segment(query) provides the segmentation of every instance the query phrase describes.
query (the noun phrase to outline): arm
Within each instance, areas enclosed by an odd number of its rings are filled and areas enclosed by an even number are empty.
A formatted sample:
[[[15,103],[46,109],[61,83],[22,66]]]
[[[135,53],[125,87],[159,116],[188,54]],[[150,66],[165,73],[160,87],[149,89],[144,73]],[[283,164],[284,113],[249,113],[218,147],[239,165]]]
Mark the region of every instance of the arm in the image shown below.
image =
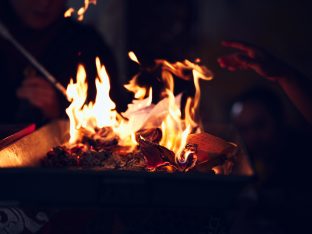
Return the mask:
[[[285,75],[284,77],[280,77],[278,81],[279,86],[280,86],[287,95],[289,98],[305,118],[311,125],[312,123],[312,84],[311,80],[309,80],[299,73],[294,76],[290,75]]]
[[[274,82],[279,85],[293,103],[309,123],[312,124],[312,81],[301,74],[293,68],[268,53],[259,47],[245,43],[233,41],[224,41],[222,46],[238,49],[239,52],[224,56],[218,59],[218,63],[222,68],[226,68],[230,71],[236,71],[237,69],[244,70],[253,70],[261,76],[270,81]]]

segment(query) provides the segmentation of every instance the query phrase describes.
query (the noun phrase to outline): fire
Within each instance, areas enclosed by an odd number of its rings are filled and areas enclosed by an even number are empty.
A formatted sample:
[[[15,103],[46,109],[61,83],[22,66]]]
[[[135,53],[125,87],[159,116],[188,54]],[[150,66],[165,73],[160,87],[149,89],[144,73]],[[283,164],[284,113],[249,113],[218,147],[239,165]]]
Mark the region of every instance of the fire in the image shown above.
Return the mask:
[[[77,19],[78,21],[82,21],[84,19],[84,15],[86,12],[90,4],[92,4],[96,5],[96,0],[84,0],[84,6],[80,8],[79,9],[77,12],[78,17]],[[75,11],[75,9],[71,8],[69,8],[64,14],[64,16],[65,18],[69,17],[73,16],[72,15]]]
[[[76,11],[72,8],[69,8],[69,10],[68,8],[64,14],[64,17],[67,18],[72,16],[72,14]]]
[[[132,80],[130,80],[130,82],[128,84],[124,85],[125,88],[130,91],[134,93],[134,97],[137,99],[142,99],[146,96],[148,91],[147,90],[145,87],[141,87],[137,85],[137,82],[138,76],[134,76]]]
[[[116,125],[117,113],[115,110],[115,103],[110,99],[109,95],[110,87],[109,78],[106,71],[105,67],[101,64],[99,58],[96,58],[96,63],[98,76],[95,81],[96,85],[97,93],[95,103],[91,103],[85,104],[87,97],[87,93],[88,87],[86,79],[86,72],[83,66],[81,65],[78,66],[77,77],[77,83],[73,83],[72,78],[67,88],[67,94],[69,99],[72,100],[71,104],[66,110],[67,115],[69,116],[70,122],[70,138],[69,143],[72,144],[78,141],[80,137],[80,133],[79,129],[83,128],[84,129],[93,133],[96,127],[101,128],[108,126],[114,127]]]
[[[143,129],[161,129],[162,136],[159,144],[174,153],[176,162],[182,164],[186,163],[193,151],[186,148],[187,138],[190,133],[199,132],[201,131],[200,127],[196,118],[196,112],[200,99],[200,92],[199,79],[208,80],[212,79],[212,75],[208,69],[198,64],[199,61],[193,63],[187,60],[183,62],[171,63],[165,60],[156,60],[155,65],[161,67],[161,75],[164,85],[164,89],[161,95],[163,99],[154,105],[153,101],[152,88],[141,87],[138,85],[139,73],[124,87],[134,93],[135,98],[129,106],[126,112],[119,114],[115,111],[116,105],[109,97],[110,85],[109,78],[105,68],[100,62],[99,58],[96,58],[96,63],[98,76],[95,81],[97,92],[95,102],[86,103],[88,86],[86,80],[86,72],[82,65],[78,65],[76,84],[71,80],[67,88],[67,94],[72,103],[66,110],[70,120],[70,137],[69,144],[79,143],[85,131],[95,133],[97,129],[106,127],[112,130],[109,135],[118,139],[118,145],[128,147],[129,151],[134,150],[137,145],[135,133]],[[181,105],[181,100],[182,94],[174,96],[174,76],[187,80],[194,84],[196,90],[195,97],[188,97],[184,110],[184,118],[182,118]],[[129,52],[129,58],[139,64],[139,61],[133,52]]]
[[[187,152],[183,152],[187,143],[187,138],[189,134],[195,131],[200,132],[201,130],[196,121],[196,112],[200,99],[200,92],[199,79],[208,80],[212,80],[212,75],[206,67],[193,63],[188,60],[181,62],[177,62],[172,64],[165,60],[156,60],[156,64],[161,65],[162,67],[162,76],[166,84],[165,95],[168,99],[168,113],[163,122],[161,128],[164,134],[160,144],[176,153],[176,161],[183,164],[187,161],[189,153]],[[185,118],[182,119],[180,106],[175,102],[174,91],[174,84],[173,75],[186,80],[191,80],[192,78],[195,86],[195,94],[194,98],[188,97],[185,108]],[[191,71],[192,77],[189,75],[185,75],[185,71]],[[196,61],[200,63],[200,60]]]
[[[77,72],[76,83],[71,79],[67,89],[67,93],[68,99],[72,101],[70,105],[66,110],[66,112],[69,117],[70,123],[70,135],[69,144],[73,144],[81,141],[83,134],[87,131],[91,133],[95,133],[95,129],[99,128],[110,127],[114,131],[111,133],[119,137],[119,144],[123,146],[134,147],[136,144],[134,134],[129,127],[126,120],[120,117],[120,116],[115,109],[116,105],[109,97],[110,85],[109,78],[104,65],[101,64],[99,58],[96,58],[96,64],[98,76],[95,81],[97,93],[94,104],[92,101],[86,105],[88,85],[86,79],[86,72],[83,66],[79,64]],[[149,105],[150,101],[145,104]]]
[[[142,99],[146,96],[148,91],[147,90],[145,87],[141,87],[138,85],[137,84],[138,75],[137,75],[133,77],[128,84],[125,84],[124,87],[131,92],[133,92],[136,99]],[[140,64],[140,63],[137,57],[133,51],[130,51],[128,54],[128,55],[130,59],[138,64]],[[152,92],[152,90],[149,91]],[[151,97],[150,94],[149,96]]]
[[[140,63],[137,57],[133,51],[130,51],[128,54],[129,58],[133,61],[139,64],[140,64]]]

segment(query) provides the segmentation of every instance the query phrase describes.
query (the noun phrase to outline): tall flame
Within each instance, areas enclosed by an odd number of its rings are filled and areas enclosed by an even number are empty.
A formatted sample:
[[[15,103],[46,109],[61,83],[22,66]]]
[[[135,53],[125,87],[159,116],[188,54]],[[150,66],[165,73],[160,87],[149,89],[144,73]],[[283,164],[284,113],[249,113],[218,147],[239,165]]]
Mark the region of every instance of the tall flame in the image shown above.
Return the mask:
[[[67,96],[69,100],[72,100],[71,104],[66,110],[67,115],[69,116],[70,122],[70,136],[69,143],[72,144],[76,142],[78,140],[79,136],[78,130],[84,123],[83,119],[81,115],[81,110],[86,100],[87,96],[87,90],[88,88],[86,82],[86,73],[84,67],[81,65],[78,66],[77,75],[77,83],[74,83],[72,78],[70,82],[67,87]]]
[[[129,122],[122,118],[120,116],[115,109],[116,107],[115,103],[111,100],[109,95],[110,87],[109,77],[104,65],[103,66],[97,56],[96,61],[97,72],[98,76],[95,81],[97,93],[96,94],[95,102],[84,103],[87,101],[88,85],[86,79],[86,72],[83,66],[79,64],[77,72],[76,83],[71,79],[67,89],[68,98],[71,102],[70,106],[65,110],[70,120],[70,135],[69,144],[73,144],[80,141],[84,131],[88,131],[94,133],[96,128],[111,127],[115,135],[119,137],[119,145],[126,146],[135,147],[136,145],[135,137]],[[151,104],[151,100],[146,102],[145,106]]]
[[[73,83],[72,78],[67,88],[67,94],[69,99],[72,100],[71,104],[66,110],[67,115],[69,116],[70,122],[70,138],[69,143],[71,144],[76,142],[80,139],[79,129],[83,128],[93,133],[96,127],[101,128],[106,126],[115,127],[117,120],[117,113],[115,109],[115,103],[111,100],[109,96],[110,86],[109,78],[106,71],[104,65],[101,65],[99,58],[97,56],[96,61],[98,76],[95,81],[96,85],[97,92],[96,96],[95,103],[91,102],[86,104],[88,86],[86,80],[86,72],[83,66],[81,65],[78,66],[77,75],[77,83]]]
[[[186,144],[187,137],[190,133],[195,131],[199,132],[200,128],[196,120],[196,111],[197,111],[200,99],[200,89],[199,80],[212,80],[212,73],[205,67],[198,64],[201,60],[197,59],[194,64],[188,60],[181,62],[171,63],[166,60],[159,60],[161,59],[155,61],[156,66],[160,66],[162,71],[161,76],[165,84],[165,88],[162,96],[165,97],[166,102],[159,102],[154,109],[157,109],[157,107],[160,103],[164,104],[166,110],[164,114],[160,115],[155,111],[150,112],[157,116],[155,118],[161,118],[161,121],[155,121],[161,123],[160,126],[153,126],[156,127],[161,127],[163,136],[160,142],[161,145],[175,152],[177,161],[183,162],[187,160],[187,155],[186,153],[182,159],[181,156]],[[188,98],[185,107],[185,118],[182,120],[181,103],[177,102],[177,97],[174,96],[174,75],[182,79],[192,81],[192,78],[196,90],[194,98]],[[135,94],[135,98],[142,99],[146,96],[147,92],[146,88],[138,86],[138,74],[124,87]],[[129,52],[129,58],[140,65],[139,61],[133,52]],[[149,117],[147,121],[151,121],[153,118]],[[188,73],[185,71],[191,71]],[[151,99],[151,96],[147,97]],[[147,125],[151,123],[146,123]]]
[[[188,60],[184,60],[184,62],[169,63],[167,60],[156,60],[156,64],[162,65],[162,77],[166,84],[165,95],[169,98],[168,114],[162,124],[161,130],[164,134],[160,144],[176,153],[176,160],[183,164],[187,159],[187,153],[182,159],[182,152],[186,146],[187,136],[193,131],[199,131],[201,130],[198,125],[196,119],[196,112],[200,99],[200,92],[199,79],[208,80],[212,80],[212,75],[206,67],[193,63]],[[190,80],[193,78],[195,89],[195,94],[194,98],[188,97],[185,108],[185,118],[182,120],[181,113],[181,108],[176,103],[174,97],[174,86],[173,75],[186,80]],[[185,70],[191,70],[192,77],[185,74]],[[200,63],[200,60],[196,61]]]

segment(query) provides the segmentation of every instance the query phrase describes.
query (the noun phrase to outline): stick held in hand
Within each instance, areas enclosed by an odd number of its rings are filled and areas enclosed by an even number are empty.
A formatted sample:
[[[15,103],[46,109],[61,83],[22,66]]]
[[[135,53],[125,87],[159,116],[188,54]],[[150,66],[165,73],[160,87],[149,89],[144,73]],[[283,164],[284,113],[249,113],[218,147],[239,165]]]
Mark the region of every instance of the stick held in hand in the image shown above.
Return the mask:
[[[9,31],[1,21],[0,22],[0,35],[7,40],[12,43],[13,46],[30,62],[34,67],[40,71],[49,82],[67,98],[66,90],[62,84],[56,80],[56,78],[46,70],[46,68],[35,59],[17,40],[11,35]]]

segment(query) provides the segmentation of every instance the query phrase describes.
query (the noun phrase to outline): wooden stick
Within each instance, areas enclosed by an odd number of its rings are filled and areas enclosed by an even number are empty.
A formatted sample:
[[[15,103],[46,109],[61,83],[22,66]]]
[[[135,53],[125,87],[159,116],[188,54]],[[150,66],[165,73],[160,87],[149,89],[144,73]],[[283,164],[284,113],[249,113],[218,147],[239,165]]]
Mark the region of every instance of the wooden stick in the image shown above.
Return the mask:
[[[66,90],[62,84],[56,80],[56,78],[46,70],[46,68],[41,64],[14,38],[10,33],[3,23],[0,20],[0,35],[2,35],[2,37],[6,39],[13,44],[13,45],[29,62],[42,73],[47,80],[58,90],[67,98]]]

